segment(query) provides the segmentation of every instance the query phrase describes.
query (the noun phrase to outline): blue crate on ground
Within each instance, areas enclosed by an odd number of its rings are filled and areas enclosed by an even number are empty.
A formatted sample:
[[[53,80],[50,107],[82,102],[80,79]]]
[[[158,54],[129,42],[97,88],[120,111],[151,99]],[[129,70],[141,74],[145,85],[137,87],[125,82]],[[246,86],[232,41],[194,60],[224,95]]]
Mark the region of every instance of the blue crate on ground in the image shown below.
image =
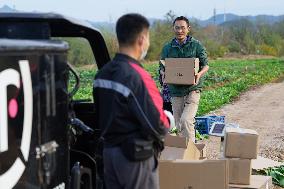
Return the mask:
[[[195,125],[196,131],[197,129],[199,133],[202,134],[208,134],[209,132],[209,121],[208,117],[196,117],[195,119],[196,123],[195,121]]]
[[[220,122],[225,123],[225,116],[217,116],[213,115],[215,116],[208,116],[209,118],[209,123],[211,129],[212,124],[215,122]]]
[[[195,121],[195,127],[199,132],[201,134],[209,134],[209,132],[213,123],[216,122],[220,122],[225,123],[225,116],[217,116],[213,115],[215,116],[208,116],[196,117],[195,119],[196,123]]]

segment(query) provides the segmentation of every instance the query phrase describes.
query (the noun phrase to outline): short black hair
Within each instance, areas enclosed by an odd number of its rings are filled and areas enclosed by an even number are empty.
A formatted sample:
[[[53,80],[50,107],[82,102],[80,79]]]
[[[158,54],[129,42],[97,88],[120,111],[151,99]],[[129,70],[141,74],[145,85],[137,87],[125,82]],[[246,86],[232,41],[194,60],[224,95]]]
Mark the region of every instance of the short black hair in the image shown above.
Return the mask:
[[[119,44],[122,45],[133,45],[139,34],[145,29],[149,29],[150,24],[148,20],[143,16],[139,14],[134,13],[130,13],[122,16],[118,19],[116,26],[116,32]]]
[[[187,24],[188,27],[189,25],[189,21],[186,17],[182,16],[179,16],[178,18],[177,16],[173,22],[173,27],[175,23],[175,22],[181,20],[185,21]]]

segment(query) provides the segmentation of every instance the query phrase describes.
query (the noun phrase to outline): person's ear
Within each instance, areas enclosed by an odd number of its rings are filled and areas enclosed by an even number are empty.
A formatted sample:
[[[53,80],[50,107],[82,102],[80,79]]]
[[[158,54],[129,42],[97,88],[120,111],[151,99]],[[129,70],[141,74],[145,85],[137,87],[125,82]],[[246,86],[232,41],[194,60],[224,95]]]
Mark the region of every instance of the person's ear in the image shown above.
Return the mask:
[[[188,26],[188,33],[190,33],[191,27],[192,26]]]
[[[143,35],[139,35],[137,41],[139,46],[142,46],[144,42],[144,36]]]

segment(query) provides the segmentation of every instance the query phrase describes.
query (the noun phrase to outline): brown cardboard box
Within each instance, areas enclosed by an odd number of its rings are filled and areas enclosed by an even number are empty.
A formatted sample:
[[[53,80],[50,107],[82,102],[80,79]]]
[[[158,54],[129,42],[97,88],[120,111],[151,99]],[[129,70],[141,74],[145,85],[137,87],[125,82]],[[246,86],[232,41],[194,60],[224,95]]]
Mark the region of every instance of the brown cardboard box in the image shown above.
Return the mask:
[[[164,143],[165,146],[174,147],[182,148],[186,148],[188,144],[188,140],[189,142],[188,138],[184,137],[177,136],[175,135],[169,134],[165,136]]]
[[[269,176],[252,175],[251,178],[250,185],[243,185],[229,184],[229,188],[232,189],[243,189],[241,188],[248,189],[270,189],[272,186],[272,178]]]
[[[195,144],[187,138],[178,136],[171,135],[167,135],[165,138],[165,149],[162,151],[160,159],[163,160],[174,160],[179,159],[192,160],[205,159],[206,157],[206,151],[205,144]]]
[[[198,72],[199,68],[199,59],[197,58],[166,58],[165,61],[165,83],[172,84],[179,84],[188,85],[195,84],[195,76]]]
[[[176,160],[174,161],[160,161],[159,166],[159,170],[160,188],[163,189],[228,189],[228,165],[226,160],[195,160],[190,161],[186,160]]]
[[[225,139],[224,144],[224,157],[233,158],[254,159],[258,158],[257,157],[258,149],[258,134],[256,131],[248,129],[230,128],[226,128]]]
[[[250,183],[250,179],[252,170],[251,165],[251,160],[247,159],[228,159],[229,163],[229,183],[232,184],[240,184],[249,185]]]

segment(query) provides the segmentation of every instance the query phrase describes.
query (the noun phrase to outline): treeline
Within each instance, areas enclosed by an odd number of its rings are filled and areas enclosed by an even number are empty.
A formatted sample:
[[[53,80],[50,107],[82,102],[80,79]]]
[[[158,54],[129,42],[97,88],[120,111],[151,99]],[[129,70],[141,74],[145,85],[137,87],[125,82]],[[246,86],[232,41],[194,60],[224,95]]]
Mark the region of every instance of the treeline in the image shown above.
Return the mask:
[[[191,21],[191,30],[190,34],[199,40],[206,47],[209,57],[212,58],[222,57],[226,55],[235,54],[240,54],[245,55],[252,54],[278,56],[284,56],[284,20],[277,23],[271,24],[267,23],[262,20],[252,22],[246,19],[236,20],[237,21],[226,22],[221,25],[210,25],[203,28],[194,21]],[[159,60],[161,50],[164,44],[172,39],[174,36],[172,28],[172,22],[176,16],[170,11],[165,16],[164,20],[153,22],[150,29],[150,35],[151,45],[148,51],[146,58],[147,61]],[[69,61],[75,64],[92,64],[94,61],[90,47],[85,47],[86,41],[83,39],[68,39],[72,50],[69,54]],[[103,30],[102,32],[110,54],[112,58],[118,48],[115,32]]]

